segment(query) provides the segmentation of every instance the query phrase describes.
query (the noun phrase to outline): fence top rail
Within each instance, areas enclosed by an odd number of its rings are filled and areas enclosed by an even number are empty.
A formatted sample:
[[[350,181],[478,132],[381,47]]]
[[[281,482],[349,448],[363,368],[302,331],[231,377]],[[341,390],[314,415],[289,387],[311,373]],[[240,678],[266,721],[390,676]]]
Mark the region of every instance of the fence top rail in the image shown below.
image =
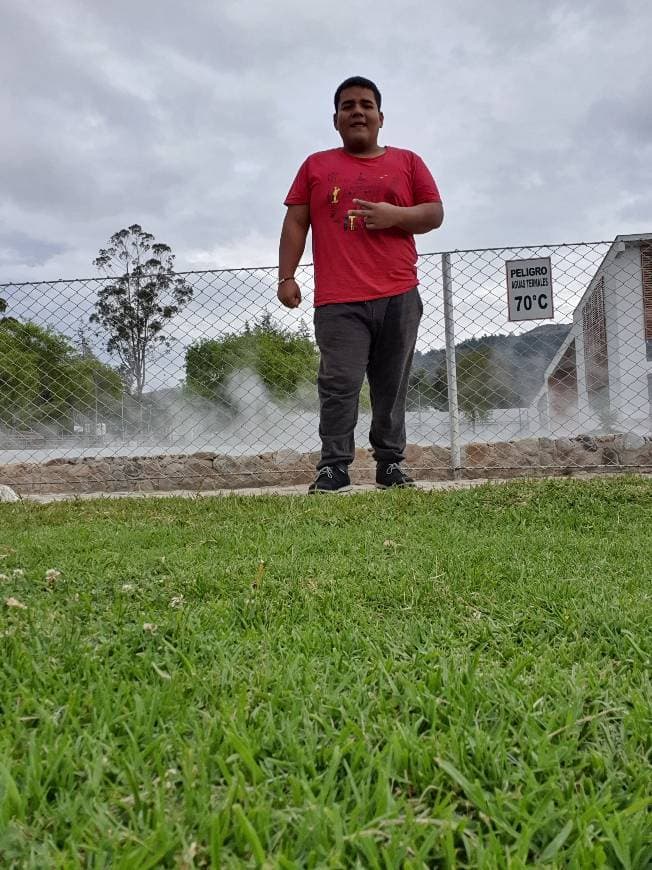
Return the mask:
[[[423,252],[418,255],[420,259],[439,257],[445,254],[461,254],[494,252],[499,253],[518,250],[555,249],[609,245],[613,244],[615,240],[599,240],[556,243],[540,243],[507,245],[498,247],[472,248],[462,249],[458,248],[444,251]],[[106,282],[123,276],[118,274],[110,276],[99,276],[72,278],[60,278],[47,280],[14,282],[6,281],[0,284],[0,291],[9,288],[30,287],[61,284]],[[267,266],[249,266],[180,271],[173,273],[180,277],[221,273],[252,272],[269,272],[278,269],[277,264]],[[641,239],[650,238],[650,234],[638,234],[634,236],[620,236],[616,239]],[[313,263],[300,263],[300,268],[312,268]]]

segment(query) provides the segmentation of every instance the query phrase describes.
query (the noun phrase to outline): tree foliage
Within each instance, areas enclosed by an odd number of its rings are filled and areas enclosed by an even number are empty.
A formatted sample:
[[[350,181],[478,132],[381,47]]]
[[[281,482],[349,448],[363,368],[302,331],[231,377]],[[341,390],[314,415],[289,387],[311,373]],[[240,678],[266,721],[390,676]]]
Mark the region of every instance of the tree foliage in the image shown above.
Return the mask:
[[[293,333],[275,324],[269,315],[265,315],[253,328],[246,327],[240,334],[230,334],[218,339],[204,339],[190,346],[186,353],[186,384],[191,391],[210,399],[224,400],[225,396],[225,386],[230,375],[239,370],[250,370],[256,372],[273,395],[280,399],[294,396],[300,383],[316,383],[319,356],[317,350],[305,331]]]
[[[157,348],[170,342],[163,332],[170,321],[192,299],[193,289],[184,279],[175,276],[173,266],[175,257],[168,245],[158,242],[137,223],[112,235],[107,247],[101,250],[94,263],[98,269],[109,276],[110,281],[100,289],[91,322],[98,325],[108,337],[106,349],[119,358],[126,386],[140,399],[146,382],[148,356]]]
[[[27,429],[50,423],[71,423],[71,412],[89,413],[98,400],[104,401],[120,395],[122,388],[120,375],[91,355],[81,356],[65,337],[32,323],[22,323],[10,317],[0,319],[0,422],[18,429]]]
[[[448,396],[447,379],[445,367],[438,369],[434,374],[430,374],[424,367],[416,365],[410,372],[407,399],[407,410],[414,410],[425,408],[433,408],[437,410],[443,410],[447,409]]]
[[[474,424],[488,420],[491,410],[520,406],[520,397],[512,388],[513,378],[507,375],[502,367],[494,363],[490,348],[479,345],[473,349],[465,349],[457,358],[457,369],[458,399],[460,409],[467,419]]]
[[[478,339],[471,339],[457,346],[456,370],[459,408],[467,419],[474,424],[488,419],[492,410],[521,407],[526,403],[519,388],[525,377],[517,358],[497,352],[491,342]],[[416,362],[410,375],[408,398],[408,409],[428,407],[443,411],[448,411],[448,392],[445,354],[444,350],[415,355]],[[429,370],[425,365],[434,355],[434,364]]]

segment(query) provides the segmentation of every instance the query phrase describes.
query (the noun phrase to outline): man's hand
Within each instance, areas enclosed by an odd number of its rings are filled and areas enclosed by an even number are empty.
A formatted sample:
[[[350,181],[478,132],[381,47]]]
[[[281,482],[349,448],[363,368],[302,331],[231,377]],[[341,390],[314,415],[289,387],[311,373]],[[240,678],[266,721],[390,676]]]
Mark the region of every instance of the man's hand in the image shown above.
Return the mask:
[[[277,293],[277,297],[281,304],[289,308],[295,308],[299,306],[302,300],[300,289],[295,279],[293,278],[284,281],[278,286]]]
[[[401,209],[397,206],[384,202],[370,202],[358,199],[352,200],[358,207],[357,209],[349,210],[347,215],[361,218],[366,228],[371,230],[380,229],[386,229],[396,226]]]
[[[410,234],[419,234],[426,233],[440,226],[443,219],[443,208],[441,202],[432,202],[424,203],[413,206],[398,206],[385,202],[374,203],[354,198],[353,202],[359,207],[348,212],[348,216],[361,218],[366,228],[372,230],[382,230],[394,227]]]

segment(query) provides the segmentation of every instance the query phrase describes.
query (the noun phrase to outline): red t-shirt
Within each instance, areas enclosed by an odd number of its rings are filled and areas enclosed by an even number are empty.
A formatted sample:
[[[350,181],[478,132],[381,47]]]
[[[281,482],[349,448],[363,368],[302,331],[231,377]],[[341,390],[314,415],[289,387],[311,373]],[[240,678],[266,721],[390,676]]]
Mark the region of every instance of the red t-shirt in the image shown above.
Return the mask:
[[[424,203],[441,201],[437,185],[422,159],[415,152],[387,146],[383,154],[373,158],[358,158],[340,148],[319,152],[308,157],[300,168],[285,200],[285,205],[309,204],[315,277],[315,306],[337,302],[365,301],[406,292],[417,285],[417,254],[413,235],[396,228],[384,230],[367,230],[360,218],[348,218],[348,210],[356,208],[353,198],[376,202],[387,202],[400,206],[412,206]]]

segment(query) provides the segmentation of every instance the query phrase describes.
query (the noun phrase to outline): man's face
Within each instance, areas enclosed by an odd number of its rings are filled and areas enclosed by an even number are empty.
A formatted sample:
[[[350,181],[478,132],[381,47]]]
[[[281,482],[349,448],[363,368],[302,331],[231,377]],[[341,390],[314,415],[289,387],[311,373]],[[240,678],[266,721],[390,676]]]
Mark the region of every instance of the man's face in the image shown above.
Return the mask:
[[[351,87],[342,91],[340,95],[338,109],[334,116],[334,124],[341,136],[345,147],[351,152],[363,152],[368,151],[376,147],[379,130],[383,123],[383,114],[378,109],[373,91],[369,89],[360,87]]]

